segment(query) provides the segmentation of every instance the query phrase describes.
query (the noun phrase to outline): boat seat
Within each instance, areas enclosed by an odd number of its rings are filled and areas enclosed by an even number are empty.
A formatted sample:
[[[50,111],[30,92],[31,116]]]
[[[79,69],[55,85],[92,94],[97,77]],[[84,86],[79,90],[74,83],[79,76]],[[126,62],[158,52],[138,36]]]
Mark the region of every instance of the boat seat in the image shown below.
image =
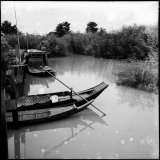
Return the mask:
[[[50,101],[50,97],[52,97],[50,95],[38,96],[34,95],[36,96],[27,97],[27,96],[18,97],[17,100],[17,107],[19,107],[23,105],[26,106],[32,105],[38,103],[45,103]]]

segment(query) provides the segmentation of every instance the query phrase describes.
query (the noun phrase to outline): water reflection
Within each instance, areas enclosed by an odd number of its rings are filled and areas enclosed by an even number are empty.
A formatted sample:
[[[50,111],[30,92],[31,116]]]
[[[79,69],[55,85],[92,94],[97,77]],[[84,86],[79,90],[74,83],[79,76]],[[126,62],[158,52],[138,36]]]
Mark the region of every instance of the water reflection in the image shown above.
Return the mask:
[[[79,91],[81,91],[83,86],[85,90],[86,89],[104,81],[106,83],[110,85],[108,86],[114,85],[115,81],[118,77],[113,74],[115,71],[117,64],[115,61],[111,60],[106,60],[98,58],[81,56],[77,55],[73,55],[73,56],[61,58],[57,58],[49,59],[49,66],[53,68],[56,72],[59,79],[70,87],[74,87],[74,90]],[[59,91],[68,90],[68,89],[58,82],[52,77],[42,78],[38,77],[34,77],[30,75],[26,75],[28,76],[26,80],[25,87],[25,94],[27,95],[31,93],[32,94],[37,94],[39,93],[35,93],[35,89],[32,88],[36,87],[46,87],[45,89],[45,93],[49,93]],[[53,92],[53,89],[50,88],[55,88]]]
[[[118,100],[118,104],[120,104],[127,103],[129,107],[133,108],[136,107],[140,111],[146,111],[144,110],[154,111],[156,106],[157,106],[156,103],[156,99],[157,99],[155,94],[151,94],[151,93],[135,89],[128,87],[122,86],[118,86],[116,87],[118,91],[118,96],[121,98]]]
[[[9,150],[10,158],[18,157],[23,158],[63,158],[114,158],[125,159],[131,158],[135,159],[146,158],[155,158],[159,157],[159,152],[158,111],[158,98],[153,94],[128,87],[118,86],[115,83],[116,76],[114,74],[120,65],[121,62],[110,60],[106,60],[98,58],[81,56],[76,55],[71,57],[59,58],[50,59],[50,66],[53,66],[57,73],[57,77],[67,85],[73,88],[77,92],[94,86],[103,81],[109,84],[109,87],[94,101],[94,105],[108,115],[102,118],[94,113],[101,115],[94,107],[92,112],[92,110],[87,109],[75,115],[56,121],[43,124],[29,126],[20,128],[18,131],[9,130],[8,133]],[[60,83],[51,77],[45,78],[34,77],[29,75],[29,79],[25,82],[27,94],[38,94],[39,89],[43,89],[46,93],[63,91],[68,89]],[[105,122],[105,120],[109,124],[109,128]],[[142,141],[144,145],[140,145]]]
[[[86,112],[82,111],[84,113],[82,114],[77,114],[77,116],[74,115],[67,118],[62,119],[64,120],[59,120],[55,122],[51,122],[44,124],[46,125],[41,125],[41,124],[25,126],[21,128],[18,130],[14,130],[8,129],[8,139],[14,138],[14,156],[15,159],[26,158],[26,141],[29,141],[31,140],[29,139],[26,140],[26,134],[29,133],[34,132],[31,134],[34,134],[34,137],[38,137],[37,136],[36,132],[39,131],[39,133],[45,131],[56,131],[61,128],[69,128],[71,129],[70,136],[57,145],[52,147],[51,149],[45,152],[44,148],[40,150],[43,152],[44,152],[44,157],[51,153],[53,151],[67,143],[70,140],[83,131],[88,128],[94,129],[91,125],[95,123],[99,123],[105,126],[109,126],[108,125],[101,117],[91,110],[91,109],[88,108],[84,111]],[[85,127],[79,131],[74,131],[75,128],[78,128],[79,124],[80,125]],[[89,120],[90,124],[87,123]],[[13,157],[9,157],[12,158],[14,158]]]
[[[69,72],[73,75],[74,74],[78,76],[81,76],[83,73],[83,75],[92,77],[93,75],[98,79],[103,79],[103,81],[108,82],[106,83],[112,84],[114,83],[116,78],[115,77],[113,74],[115,71],[115,65],[117,64],[116,61],[103,59],[99,58],[96,58],[88,56],[89,57],[77,55],[74,55],[70,57],[60,58],[50,59],[49,62],[49,66],[54,68],[56,71],[58,75],[63,75],[66,73],[64,72]]]
[[[25,95],[28,95],[29,91],[30,93],[31,87],[31,86],[41,84],[39,85],[46,86],[48,88],[49,88],[49,84],[53,83],[54,81],[55,83],[55,78],[53,77],[46,77],[48,78],[42,77],[38,77],[27,74],[27,76],[25,80]]]

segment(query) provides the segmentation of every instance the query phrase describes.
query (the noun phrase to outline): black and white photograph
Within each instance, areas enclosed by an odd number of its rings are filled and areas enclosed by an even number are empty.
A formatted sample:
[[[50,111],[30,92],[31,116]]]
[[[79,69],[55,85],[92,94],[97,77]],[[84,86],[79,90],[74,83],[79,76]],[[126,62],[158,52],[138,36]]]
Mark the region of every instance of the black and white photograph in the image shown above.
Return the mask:
[[[1,1],[1,159],[159,159],[159,43],[159,1]]]

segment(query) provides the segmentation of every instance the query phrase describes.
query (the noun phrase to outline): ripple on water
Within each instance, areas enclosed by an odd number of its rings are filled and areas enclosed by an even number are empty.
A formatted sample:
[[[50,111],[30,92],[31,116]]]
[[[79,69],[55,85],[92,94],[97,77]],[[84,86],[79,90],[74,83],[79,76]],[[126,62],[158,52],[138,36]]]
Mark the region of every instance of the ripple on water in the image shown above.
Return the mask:
[[[133,141],[135,139],[132,137],[130,137],[130,141]]]
[[[126,142],[123,140],[121,140],[121,144],[124,144]]]

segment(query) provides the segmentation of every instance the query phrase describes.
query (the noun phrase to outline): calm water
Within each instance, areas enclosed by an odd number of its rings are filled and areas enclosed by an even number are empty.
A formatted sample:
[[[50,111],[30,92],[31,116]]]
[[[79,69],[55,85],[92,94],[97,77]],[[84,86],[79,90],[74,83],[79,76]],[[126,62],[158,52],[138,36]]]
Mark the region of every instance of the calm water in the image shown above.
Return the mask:
[[[147,92],[141,91],[127,87],[117,86],[114,81],[118,78],[113,74],[118,70],[120,62],[111,60],[103,60],[105,59],[74,55],[70,57],[50,59],[50,66],[54,68],[57,72],[57,77],[67,85],[71,87],[76,91],[80,91],[95,86],[103,81],[110,85],[93,103],[93,104],[108,115],[105,116],[91,105],[85,110],[79,113],[57,121],[35,125],[30,125],[22,127],[18,130],[14,130],[8,129],[9,158],[27,159],[32,158],[40,159],[67,158],[73,159],[74,158],[91,159],[89,158],[98,159],[106,159],[110,158],[123,159],[129,158],[136,159],[152,159],[159,158],[159,131],[158,96]],[[41,93],[47,93],[68,90],[68,89],[52,77],[46,78],[40,78],[27,75],[25,86],[25,95],[33,95]]]

